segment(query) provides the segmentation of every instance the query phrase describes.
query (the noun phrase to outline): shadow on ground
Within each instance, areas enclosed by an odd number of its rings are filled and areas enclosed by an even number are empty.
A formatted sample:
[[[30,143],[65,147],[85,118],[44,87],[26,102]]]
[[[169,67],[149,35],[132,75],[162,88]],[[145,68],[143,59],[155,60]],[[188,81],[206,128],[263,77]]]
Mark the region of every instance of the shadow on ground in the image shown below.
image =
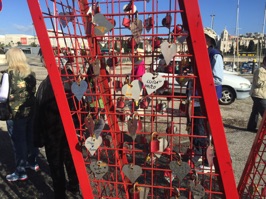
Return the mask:
[[[43,154],[43,149],[40,149],[40,153],[38,158],[38,162],[40,166],[40,170],[37,172],[30,170],[27,171],[28,175],[28,180],[25,181],[9,182],[6,179],[6,175],[12,173],[15,168],[14,161],[14,157],[12,152],[12,148],[9,136],[6,131],[3,131],[3,129],[0,129],[0,198],[3,199],[51,199],[54,197],[52,185],[52,181],[50,176],[49,169],[47,162]],[[68,199],[69,198],[76,198],[69,195]]]

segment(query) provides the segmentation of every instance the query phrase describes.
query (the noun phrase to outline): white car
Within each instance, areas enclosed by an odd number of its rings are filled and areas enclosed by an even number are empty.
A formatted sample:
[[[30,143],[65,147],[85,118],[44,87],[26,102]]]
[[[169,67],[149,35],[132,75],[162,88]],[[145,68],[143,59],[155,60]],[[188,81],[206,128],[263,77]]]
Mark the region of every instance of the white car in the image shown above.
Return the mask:
[[[249,97],[250,95],[249,93],[251,88],[251,84],[249,80],[240,76],[234,74],[227,71],[224,71],[224,77],[222,85],[222,97],[219,101],[219,104],[224,105],[228,105],[232,103],[237,99],[244,99]],[[173,90],[172,89],[172,80],[174,79],[174,92],[176,93],[180,93],[185,94],[186,92],[186,85],[182,86],[181,88],[179,84],[176,79],[176,78],[171,78],[172,74],[159,72],[158,74],[168,80],[169,84],[169,91]]]

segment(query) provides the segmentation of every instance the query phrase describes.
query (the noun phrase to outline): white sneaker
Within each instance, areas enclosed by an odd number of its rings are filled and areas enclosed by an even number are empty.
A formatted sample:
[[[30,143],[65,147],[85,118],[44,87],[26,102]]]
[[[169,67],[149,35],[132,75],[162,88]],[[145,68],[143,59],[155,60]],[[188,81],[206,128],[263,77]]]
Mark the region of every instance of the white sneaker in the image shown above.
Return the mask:
[[[201,165],[196,169],[200,172],[207,173],[215,173],[215,169],[214,164],[212,167]]]

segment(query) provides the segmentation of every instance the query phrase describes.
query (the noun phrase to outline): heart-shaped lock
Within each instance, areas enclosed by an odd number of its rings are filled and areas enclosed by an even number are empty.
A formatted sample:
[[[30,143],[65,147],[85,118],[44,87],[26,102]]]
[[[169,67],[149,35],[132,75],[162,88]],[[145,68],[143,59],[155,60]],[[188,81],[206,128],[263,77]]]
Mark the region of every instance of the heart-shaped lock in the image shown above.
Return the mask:
[[[92,172],[93,172],[96,179],[102,179],[103,176],[108,172],[109,168],[107,164],[107,163],[100,161],[93,161],[92,163],[91,161],[90,168]]]
[[[158,75],[154,75],[151,73],[144,73],[142,77],[142,81],[148,94],[149,95],[154,92],[158,89],[162,87],[164,83],[164,78],[162,76]]]
[[[142,82],[139,80],[134,80],[129,84],[125,84],[122,88],[122,93],[125,97],[133,99],[136,101],[138,101],[140,96],[140,92],[142,88]]]
[[[101,118],[97,119],[93,122],[95,123],[94,130],[94,134],[97,140],[99,136],[104,128],[105,124],[104,120]]]
[[[161,112],[162,110],[163,105],[162,100],[157,100],[155,108],[156,112]]]
[[[64,28],[67,26],[68,22],[73,21],[74,19],[73,13],[71,12],[60,12],[59,14],[60,18],[59,16],[59,21],[60,23],[63,27]]]
[[[96,137],[93,137],[92,136],[88,137],[85,141],[85,145],[86,149],[90,152],[91,156],[92,154],[93,156],[102,143],[102,138],[100,135],[96,140]]]
[[[155,37],[153,43],[154,43],[154,47],[155,49],[160,48],[161,40],[157,37]]]
[[[92,135],[94,132],[94,128],[95,124],[93,119],[91,115],[89,114],[88,113],[87,117],[84,118],[85,127],[86,127],[90,135]]]
[[[153,18],[154,17],[150,16],[146,19],[145,18],[144,25],[144,26],[148,33],[153,27],[154,23],[154,22]]]
[[[172,18],[170,14],[171,13],[167,13],[165,17],[165,18],[162,19],[162,25],[165,27],[170,28],[172,20]]]
[[[182,162],[181,157],[179,154],[179,160],[175,161],[171,161],[169,165],[170,168],[172,172],[172,174],[178,178],[180,182],[185,178],[188,173],[189,175],[189,173],[191,169],[188,163],[184,162]]]
[[[132,136],[133,141],[134,141],[136,137],[136,133],[138,128],[138,121],[133,115],[133,118],[131,118],[127,121],[128,133],[129,131],[131,138]]]
[[[124,97],[119,97],[117,100],[117,108],[124,108],[125,106],[125,101]]]
[[[78,82],[73,82],[71,86],[71,90],[73,94],[74,94],[78,101],[80,101],[82,98],[87,89],[88,85],[86,81],[82,80]]]
[[[140,166],[131,164],[127,164],[123,166],[122,170],[125,175],[130,181],[131,183],[135,183],[136,180],[141,176],[142,172],[142,168]]]
[[[126,27],[126,28],[130,28],[131,21],[128,17],[124,17],[122,23],[122,25]]]
[[[158,138],[157,138],[159,142],[159,150],[155,153],[155,157],[156,155],[159,159],[161,156],[162,152],[164,152],[164,151],[168,146],[168,142],[166,138],[160,137]]]
[[[180,34],[181,33],[183,29],[183,25],[179,24],[178,24],[176,25],[175,25],[172,32],[175,34]]]
[[[194,169],[192,172],[193,173],[192,176],[192,180],[189,180],[188,188],[190,192],[191,190],[194,199],[200,199],[204,197],[205,195],[205,191],[204,187],[200,184],[198,179],[198,175]]]
[[[98,13],[94,15],[93,19],[93,23],[98,25],[94,27],[94,32],[96,36],[103,36],[107,33],[112,29],[114,28],[114,25],[107,20],[105,16],[99,13]]]
[[[157,152],[159,149],[159,140],[157,139],[158,133],[157,132],[153,132],[151,136],[150,147],[151,154],[152,153]]]
[[[147,109],[148,108],[150,99],[148,97],[144,97],[146,98],[141,99],[139,103],[140,104],[140,108],[145,109]]]
[[[175,43],[170,44],[169,42],[165,41],[161,44],[161,51],[164,57],[164,59],[166,63],[166,65],[169,65],[170,62],[176,54],[177,52],[177,47]]]

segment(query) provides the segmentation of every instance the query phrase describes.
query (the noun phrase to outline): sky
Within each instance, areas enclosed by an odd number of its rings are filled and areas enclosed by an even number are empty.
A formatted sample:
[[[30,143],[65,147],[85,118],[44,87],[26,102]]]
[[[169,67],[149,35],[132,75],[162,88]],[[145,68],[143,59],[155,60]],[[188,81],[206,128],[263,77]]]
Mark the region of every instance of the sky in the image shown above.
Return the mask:
[[[239,1],[239,24],[238,29],[240,34],[259,32],[262,33],[263,31],[264,12],[265,4],[266,0],[202,0],[198,0],[200,8],[202,20],[205,27],[211,27],[212,21],[213,19],[213,28],[219,35],[226,28],[230,35],[235,35],[236,31],[237,5]],[[32,21],[29,9],[28,10],[27,0],[2,0],[3,7],[0,13],[1,22],[0,29],[0,35],[9,34],[27,34],[31,35],[35,34],[33,28]],[[166,0],[157,0],[163,2]],[[215,15],[212,19],[211,15]]]

